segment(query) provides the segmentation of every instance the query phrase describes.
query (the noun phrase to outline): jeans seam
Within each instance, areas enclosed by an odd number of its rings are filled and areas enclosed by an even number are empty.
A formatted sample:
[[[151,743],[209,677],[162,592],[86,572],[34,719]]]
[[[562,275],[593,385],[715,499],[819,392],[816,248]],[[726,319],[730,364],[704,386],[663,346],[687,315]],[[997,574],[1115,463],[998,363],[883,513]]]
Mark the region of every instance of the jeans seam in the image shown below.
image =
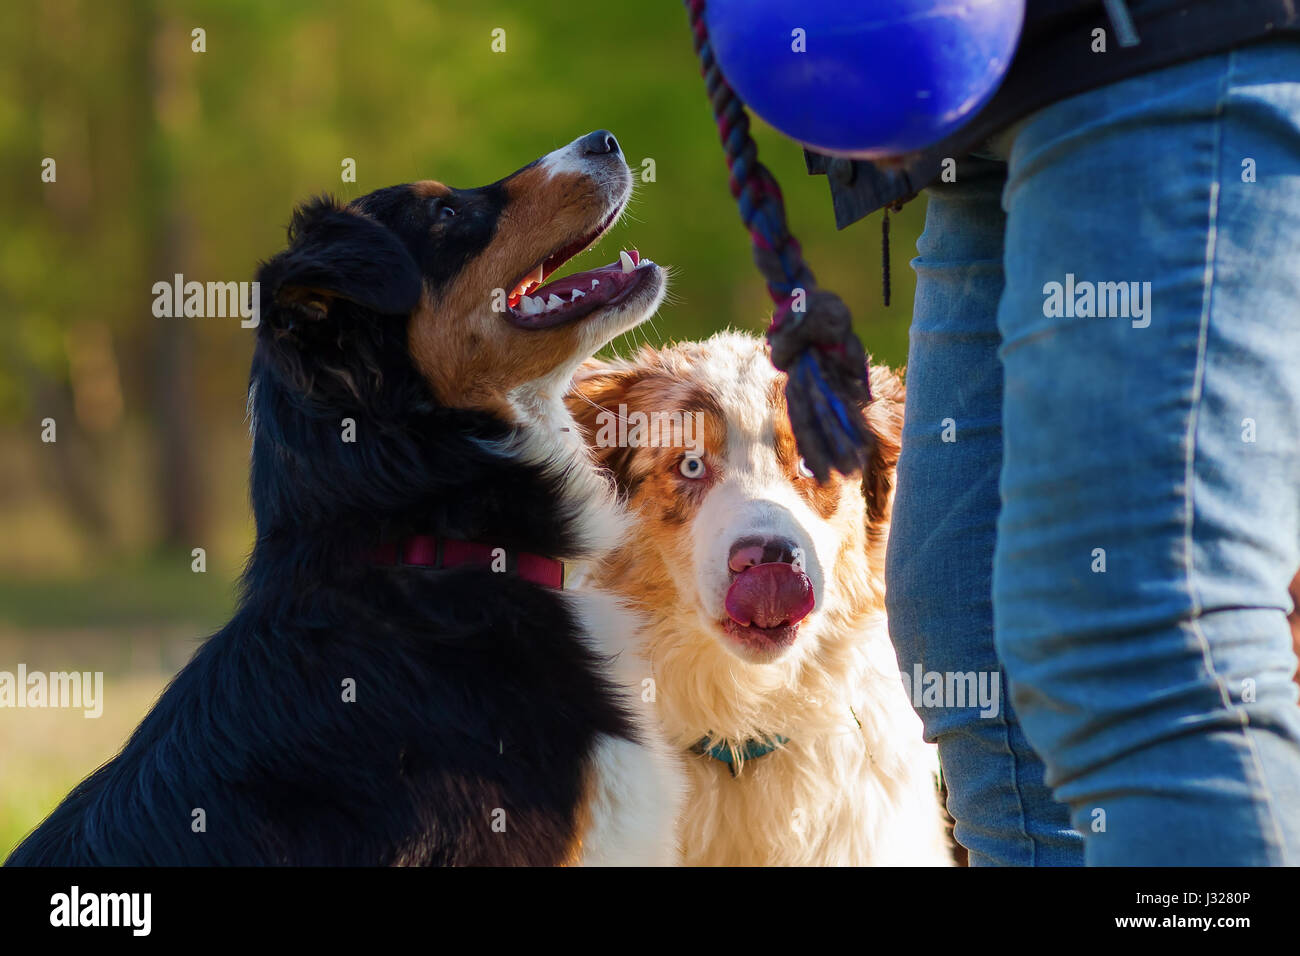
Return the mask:
[[[1217,248],[1217,234],[1222,188],[1222,158],[1224,117],[1236,59],[1236,50],[1230,51],[1214,117],[1214,167],[1208,215],[1202,307],[1198,332],[1196,362],[1192,387],[1191,405],[1185,437],[1183,558],[1185,578],[1191,605],[1190,629],[1198,644],[1207,673],[1213,679],[1224,708],[1239,717],[1241,730],[1267,805],[1266,814],[1285,865],[1287,856],[1286,846],[1271,792],[1267,786],[1260,753],[1253,735],[1248,712],[1234,704],[1225,680],[1215,667],[1209,642],[1200,623],[1202,607],[1195,581],[1194,540],[1196,441],[1199,428],[1208,346],[1208,327],[1212,309]]]
[[[1002,709],[1003,718],[1001,722],[1006,750],[1011,760],[1011,790],[1015,796],[1021,834],[1028,843],[1030,860],[1028,866],[1033,867],[1037,865],[1037,844],[1029,831],[1023,796],[1020,783],[1019,760],[1011,740],[1011,722],[1005,717],[1008,713],[1009,682],[1003,671],[1001,683],[1000,705]]]

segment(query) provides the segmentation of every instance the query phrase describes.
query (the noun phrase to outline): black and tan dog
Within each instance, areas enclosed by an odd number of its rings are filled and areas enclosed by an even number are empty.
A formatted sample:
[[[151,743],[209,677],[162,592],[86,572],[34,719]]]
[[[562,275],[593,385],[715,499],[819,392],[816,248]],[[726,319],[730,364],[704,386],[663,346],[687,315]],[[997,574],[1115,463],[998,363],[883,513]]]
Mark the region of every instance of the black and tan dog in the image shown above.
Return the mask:
[[[253,441],[251,491],[258,532],[237,614],[181,671],[117,757],[83,781],[9,857],[9,864],[467,864],[650,863],[671,861],[676,792],[673,772],[616,669],[636,624],[612,599],[562,590],[562,562],[587,560],[619,541],[623,521],[605,483],[595,475],[562,398],[577,364],[656,309],[666,283],[661,268],[636,256],[543,285],[551,272],[595,242],[622,213],[632,180],[614,136],[598,130],[487,187],[459,191],[431,180],[379,190],[346,205],[319,198],[295,212],[286,249],[260,268],[261,320],[249,391]]]

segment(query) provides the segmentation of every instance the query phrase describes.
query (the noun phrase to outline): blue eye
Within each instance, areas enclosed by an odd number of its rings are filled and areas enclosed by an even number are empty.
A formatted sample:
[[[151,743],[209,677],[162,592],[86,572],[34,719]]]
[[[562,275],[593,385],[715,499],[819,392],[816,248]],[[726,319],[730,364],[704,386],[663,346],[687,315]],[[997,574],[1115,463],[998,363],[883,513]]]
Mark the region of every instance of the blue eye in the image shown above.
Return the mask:
[[[689,455],[683,458],[679,466],[680,473],[685,477],[691,479],[698,479],[704,477],[706,470],[705,464],[699,456],[693,455]]]

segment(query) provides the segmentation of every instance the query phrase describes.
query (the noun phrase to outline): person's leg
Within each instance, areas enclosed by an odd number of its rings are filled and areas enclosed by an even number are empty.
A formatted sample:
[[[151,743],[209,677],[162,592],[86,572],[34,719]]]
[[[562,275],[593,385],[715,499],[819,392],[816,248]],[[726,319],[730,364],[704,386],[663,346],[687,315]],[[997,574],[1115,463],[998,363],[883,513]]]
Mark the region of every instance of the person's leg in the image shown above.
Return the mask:
[[[1011,151],[1007,186],[1006,285],[999,313],[1004,374],[1002,503],[993,576],[996,644],[1027,736],[1045,760],[1054,794],[1069,805],[1090,865],[1234,865],[1300,863],[1300,718],[1287,613],[1289,583],[1300,558],[1300,42],[1274,41],[1141,76],[1061,102],[1036,114],[1020,129]]]
[[[886,570],[889,621],[902,672],[915,682],[915,672],[1000,674],[993,643],[991,579],[1001,451],[1002,374],[997,355],[996,312],[1003,285],[1002,252],[1005,218],[1000,205],[1006,165],[968,160],[960,164],[958,182],[930,189],[926,225],[914,264],[918,277],[906,380],[905,424]],[[995,714],[982,717],[979,706],[918,706],[928,740],[938,743],[957,840],[968,849],[971,864],[1082,864],[1082,837],[1070,830],[1066,807],[1053,801],[1044,783],[1042,763],[1028,745],[1006,701],[1004,680]]]

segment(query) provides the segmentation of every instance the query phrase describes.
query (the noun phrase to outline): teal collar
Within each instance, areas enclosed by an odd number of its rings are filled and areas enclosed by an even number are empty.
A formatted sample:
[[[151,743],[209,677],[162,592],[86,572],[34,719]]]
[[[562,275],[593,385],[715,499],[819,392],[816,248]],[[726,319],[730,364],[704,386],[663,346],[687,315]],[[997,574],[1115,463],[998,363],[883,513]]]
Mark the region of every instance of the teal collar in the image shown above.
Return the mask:
[[[706,736],[691,747],[692,752],[710,757],[723,763],[727,764],[733,777],[737,776],[736,754],[746,761],[760,758],[780,748],[790,740],[778,734],[765,738],[750,738],[737,747],[725,740],[710,745],[711,738]]]

